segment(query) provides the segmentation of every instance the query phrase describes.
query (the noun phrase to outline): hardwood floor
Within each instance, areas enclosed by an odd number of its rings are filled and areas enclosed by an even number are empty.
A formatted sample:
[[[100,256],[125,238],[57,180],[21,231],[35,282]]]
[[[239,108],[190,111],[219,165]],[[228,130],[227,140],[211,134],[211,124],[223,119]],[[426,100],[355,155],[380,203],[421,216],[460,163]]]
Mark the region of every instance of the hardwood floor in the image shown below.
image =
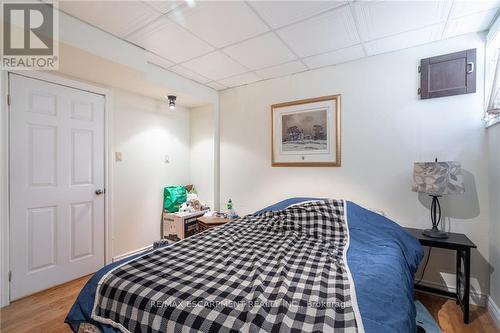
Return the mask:
[[[82,287],[91,276],[87,276],[13,302],[8,306],[0,309],[0,333],[63,333],[72,332],[64,322],[64,319]],[[462,320],[462,312],[453,300],[417,292],[416,298],[420,300],[432,314],[441,327],[444,333],[500,333],[496,328],[494,322],[489,316],[485,308],[472,306],[471,315],[471,325],[465,325]]]
[[[89,275],[21,299],[15,301],[6,307],[0,309],[0,333],[63,333],[72,332],[67,324],[63,322],[70,308],[84,285],[91,276]]]
[[[416,297],[427,309],[432,315],[441,328],[444,333],[496,333],[500,332],[496,327],[486,308],[477,306],[471,305],[470,320],[470,325],[463,324],[463,314],[460,308],[454,300],[433,295],[417,292]]]

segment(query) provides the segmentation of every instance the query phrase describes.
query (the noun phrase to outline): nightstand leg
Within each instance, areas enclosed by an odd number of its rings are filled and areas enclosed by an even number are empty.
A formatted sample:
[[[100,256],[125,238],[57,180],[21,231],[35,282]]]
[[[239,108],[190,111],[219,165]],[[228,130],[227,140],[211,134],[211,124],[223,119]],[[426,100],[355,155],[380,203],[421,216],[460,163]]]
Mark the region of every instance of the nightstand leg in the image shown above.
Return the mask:
[[[465,259],[464,257],[465,271],[465,281],[464,292],[465,290],[463,303],[464,307],[464,322],[469,325],[469,314],[470,292],[470,248],[468,248],[464,251]]]

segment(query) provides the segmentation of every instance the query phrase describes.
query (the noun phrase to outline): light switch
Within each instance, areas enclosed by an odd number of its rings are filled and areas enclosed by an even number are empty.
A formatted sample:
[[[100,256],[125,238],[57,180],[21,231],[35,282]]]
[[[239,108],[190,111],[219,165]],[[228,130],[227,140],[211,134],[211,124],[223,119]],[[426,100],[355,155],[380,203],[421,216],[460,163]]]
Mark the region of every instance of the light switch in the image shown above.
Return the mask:
[[[115,152],[115,159],[117,162],[121,162],[123,160],[122,157],[122,152]]]
[[[170,159],[169,155],[165,155],[164,158],[164,163],[169,164],[170,163]]]

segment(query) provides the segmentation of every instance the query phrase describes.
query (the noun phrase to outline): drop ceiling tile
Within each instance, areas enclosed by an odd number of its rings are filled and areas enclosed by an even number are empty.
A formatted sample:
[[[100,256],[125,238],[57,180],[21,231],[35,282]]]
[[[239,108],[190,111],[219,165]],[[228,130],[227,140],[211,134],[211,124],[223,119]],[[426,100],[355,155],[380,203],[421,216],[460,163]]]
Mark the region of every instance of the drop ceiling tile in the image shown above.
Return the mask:
[[[263,69],[256,71],[259,76],[264,79],[268,79],[277,77],[284,76],[307,70],[307,67],[299,61],[293,61],[283,64]]]
[[[163,14],[165,14],[177,9],[178,9],[178,7],[186,3],[182,1],[146,1],[147,4],[159,12]]]
[[[347,3],[346,1],[253,1],[249,3],[270,26],[275,29],[307,18],[332,8],[338,7]]]
[[[362,45],[356,45],[354,46],[335,51],[302,59],[308,67],[313,68],[317,68],[341,63],[361,58],[363,58],[365,55]]]
[[[471,15],[463,16],[459,18],[449,20],[446,25],[446,29],[444,34],[444,38],[447,38],[467,33],[483,31],[488,29],[491,25],[497,13],[497,9],[493,9],[488,11],[476,13]]]
[[[268,67],[290,61],[296,59],[294,55],[274,33],[268,33],[266,34],[223,49],[223,52],[250,69],[258,69]]]
[[[214,49],[206,43],[177,25],[168,19],[163,17],[127,38],[130,41],[146,49],[164,57],[176,63],[185,61],[207,53]]]
[[[206,85],[216,90],[222,90],[227,88],[227,87],[215,81],[213,81],[206,84]]]
[[[220,1],[216,2],[208,1],[197,1],[194,7],[183,7],[181,11],[176,11],[169,15],[172,19],[212,45],[219,48],[238,42],[265,32],[269,30],[265,24],[248,6],[245,2],[239,1]]]
[[[124,1],[59,1],[59,9],[90,24],[110,33],[122,38],[158,18],[160,14],[142,2]],[[119,8],[119,15],[117,15],[117,8]]]
[[[448,15],[451,7],[452,1],[360,1],[353,4],[355,14],[362,40],[366,41],[390,36],[399,33],[418,29],[446,21]]]
[[[384,38],[364,43],[365,48],[368,55],[372,55],[389,52],[435,41],[440,39],[444,28],[444,23],[435,25],[418,30],[415,30]]]
[[[166,59],[155,54],[150,52],[146,52],[145,57],[146,61],[150,63],[154,64],[163,68],[166,69],[174,65],[174,63]]]
[[[359,40],[351,13],[348,6],[344,6],[334,10],[302,22],[277,30],[277,32],[292,50],[301,57],[305,57],[354,45],[359,43]]]
[[[211,79],[206,78],[203,76],[188,69],[181,65],[177,65],[172,67],[168,70],[170,70],[182,76],[187,78],[201,83],[204,84],[211,81]]]
[[[250,72],[246,72],[248,73],[241,74],[227,78],[218,81],[222,84],[228,87],[234,87],[243,85],[258,81],[262,79],[255,74],[256,73]]]
[[[216,51],[211,53],[189,61],[183,64],[183,66],[203,76],[215,81],[227,77],[247,72],[248,70],[226,55],[218,51]]]
[[[452,19],[480,12],[489,10],[495,8],[500,8],[500,1],[455,1],[453,5],[451,10],[450,17]]]

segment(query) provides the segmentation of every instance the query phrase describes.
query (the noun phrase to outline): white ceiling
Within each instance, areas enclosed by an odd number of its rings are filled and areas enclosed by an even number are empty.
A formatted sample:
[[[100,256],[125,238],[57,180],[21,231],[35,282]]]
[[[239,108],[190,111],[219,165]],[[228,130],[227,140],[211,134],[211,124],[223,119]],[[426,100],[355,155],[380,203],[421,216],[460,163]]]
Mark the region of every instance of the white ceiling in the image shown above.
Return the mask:
[[[384,53],[459,35],[488,29],[496,16],[500,1],[231,1],[189,1],[59,1],[59,9],[103,30],[148,50],[147,61],[218,90],[349,61],[373,55]]]

